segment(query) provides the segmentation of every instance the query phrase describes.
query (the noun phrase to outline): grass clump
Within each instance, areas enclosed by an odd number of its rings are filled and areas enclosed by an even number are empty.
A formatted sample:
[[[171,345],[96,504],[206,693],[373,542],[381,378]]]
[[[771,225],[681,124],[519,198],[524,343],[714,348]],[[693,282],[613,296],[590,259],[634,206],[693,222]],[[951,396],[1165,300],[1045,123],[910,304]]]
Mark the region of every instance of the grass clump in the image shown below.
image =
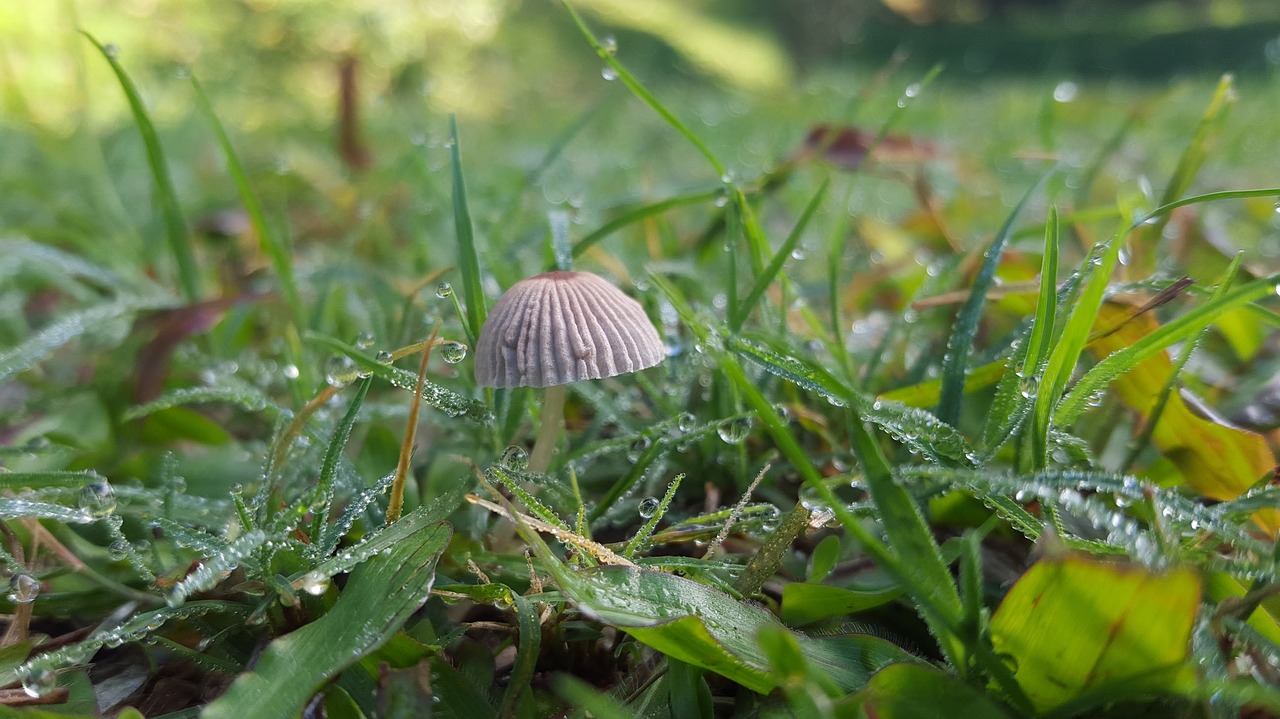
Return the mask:
[[[519,139],[437,113],[441,141],[416,143],[403,125],[366,160],[341,167],[321,148],[283,176],[265,170],[254,139],[224,129],[215,94],[187,79],[205,134],[189,144],[155,124],[120,58],[93,40],[119,79],[142,140],[161,222],[132,228],[145,240],[98,248],[69,209],[6,227],[2,380],[6,382],[0,556],[10,573],[10,619],[0,652],[6,704],[46,704],[72,715],[167,716],[473,716],[915,716],[953,706],[974,717],[1127,715],[1132,712],[1221,718],[1280,712],[1276,498],[1270,405],[1277,276],[1265,270],[1280,188],[1228,185],[1203,176],[1230,156],[1232,80],[1223,79],[1179,145],[1159,137],[1146,146],[1174,169],[1161,195],[1134,181],[1122,145],[1148,143],[1127,118],[1112,142],[1054,144],[1067,119],[1019,142],[1044,142],[1056,161],[1003,159],[1004,176],[971,167],[988,159],[963,143],[926,143],[923,130],[947,137],[945,73],[931,72],[852,126],[809,135],[801,125],[770,162],[735,170],[726,138],[689,120],[691,101],[676,88],[655,90],[567,4],[564,15],[622,87],[580,115],[516,177],[500,169]],[[565,411],[568,429],[546,471],[530,471],[527,448],[539,421],[535,390],[478,388],[467,357],[497,291],[522,277],[572,264],[611,275],[645,306],[669,347],[666,363],[635,375],[572,385]],[[192,223],[199,209],[172,186],[192,172],[200,142],[215,147],[243,221]],[[601,125],[641,106],[654,112],[620,125],[653,153],[600,139]],[[597,156],[639,163],[648,185],[617,189]],[[591,201],[560,198],[564,166],[589,169],[576,182]],[[1250,251],[1236,256],[1210,237],[1225,224]],[[171,258],[142,248],[165,237]],[[171,691],[179,677],[205,690]]]

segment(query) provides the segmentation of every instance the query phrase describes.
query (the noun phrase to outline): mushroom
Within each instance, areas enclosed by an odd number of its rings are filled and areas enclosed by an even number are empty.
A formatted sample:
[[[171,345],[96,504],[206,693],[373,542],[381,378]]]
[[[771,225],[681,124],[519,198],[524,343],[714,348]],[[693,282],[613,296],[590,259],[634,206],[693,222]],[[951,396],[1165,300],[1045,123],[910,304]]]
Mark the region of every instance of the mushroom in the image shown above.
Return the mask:
[[[482,327],[475,350],[475,376],[479,385],[503,388],[528,386],[546,388],[541,424],[528,465],[531,471],[546,472],[563,422],[565,387],[568,383],[632,373],[658,364],[666,354],[658,333],[640,305],[601,277],[588,272],[552,271],[517,282],[495,304]]]

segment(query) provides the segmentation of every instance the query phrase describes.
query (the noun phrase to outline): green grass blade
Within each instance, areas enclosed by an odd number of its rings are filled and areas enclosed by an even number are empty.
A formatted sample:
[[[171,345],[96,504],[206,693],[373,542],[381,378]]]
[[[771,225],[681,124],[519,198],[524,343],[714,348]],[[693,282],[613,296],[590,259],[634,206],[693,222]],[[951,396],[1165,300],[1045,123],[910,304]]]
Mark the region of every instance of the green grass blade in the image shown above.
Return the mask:
[[[1044,173],[1024,195],[1009,215],[984,254],[984,260],[966,300],[958,312],[943,360],[941,394],[937,411],[939,419],[953,425],[958,423],[965,379],[969,365],[969,355],[976,337],[987,294],[991,287],[1005,247],[1012,233],[1015,222],[1032,197],[1057,170],[1055,165]]]
[[[462,277],[463,292],[467,305],[464,327],[470,343],[474,346],[487,312],[487,307],[482,287],[478,256],[475,245],[474,232],[467,200],[456,118],[450,115],[450,145],[452,172],[452,201],[460,269]]]
[[[511,596],[516,612],[519,631],[519,645],[516,658],[499,713],[500,717],[516,716],[517,703],[524,690],[528,689],[533,679],[541,648],[541,629],[538,606],[521,595],[513,592]]]
[[[96,306],[85,310],[68,314],[55,321],[18,345],[0,352],[0,382],[16,374],[28,370],[60,348],[105,323],[127,318],[142,309],[163,306],[158,304],[151,306],[128,301],[118,301]]]
[[[652,534],[669,507],[685,475],[679,473],[670,483],[657,509],[653,514],[628,542],[623,551],[622,555],[627,558],[633,558],[635,554],[644,544]]]
[[[283,294],[292,316],[294,325],[301,328],[305,319],[294,274],[290,249],[269,222],[249,183],[248,177],[227,133],[199,81],[192,75],[190,80],[200,109],[212,126],[225,160],[228,172],[235,186],[250,222],[280,282]]]
[[[562,5],[569,14],[580,31],[602,60],[617,74],[617,78],[640,100],[653,110],[674,129],[687,139],[711,164],[719,177],[725,177],[727,173],[726,168],[703,141],[699,138],[682,122],[653,96],[627,69],[616,57],[614,53],[604,46],[594,35],[581,17],[566,0],[562,0]]]
[[[1180,375],[1208,329],[1207,324],[1189,341],[1182,346],[1177,357],[1173,362],[1170,374],[1142,427],[1141,433],[1134,439],[1120,468],[1126,470],[1131,467],[1141,453],[1150,442],[1171,395],[1177,389]],[[1213,292],[1211,299],[1217,299],[1226,294],[1237,279],[1243,260],[1243,252],[1233,258]]]
[[[1280,273],[1252,281],[1225,295],[1214,299],[1174,319],[1132,345],[1109,355],[1090,370],[1061,402],[1056,411],[1055,423],[1066,426],[1075,421],[1088,405],[1088,399],[1100,391],[1116,377],[1130,370],[1139,363],[1174,344],[1192,338],[1224,313],[1274,294],[1280,286]]]
[[[1057,278],[1060,238],[1060,221],[1056,207],[1051,207],[1045,230],[1045,243],[1042,256],[1039,297],[1029,330],[1005,363],[1005,371],[1000,377],[983,434],[983,446],[990,457],[1011,437],[1017,433],[1033,409],[1040,371],[1049,352],[1050,340],[1056,323],[1058,302]]]
[[[165,224],[167,240],[177,268],[179,283],[185,299],[189,302],[196,302],[202,297],[201,282],[189,231],[178,200],[168,165],[157,134],[137,89],[132,80],[117,60],[114,52],[110,51],[88,32],[81,32],[98,50],[110,65],[125,95],[136,126],[142,138],[154,184],[154,188]]]
[[[1244,199],[1257,197],[1280,196],[1280,188],[1273,187],[1244,190],[1234,190],[1213,192],[1189,197],[1163,204],[1145,215],[1134,223],[1134,228],[1156,219],[1168,216],[1172,211],[1181,207],[1229,199]]]
[[[651,203],[640,205],[630,208],[582,238],[573,245],[573,254],[575,258],[581,255],[588,249],[622,228],[674,208],[712,202],[723,196],[723,188],[679,195]]]
[[[324,347],[347,356],[362,370],[384,379],[399,388],[414,392],[417,386],[417,374],[401,369],[389,363],[380,361],[364,352],[334,338],[317,333],[307,333],[306,338],[308,343]],[[461,417],[485,425],[492,423],[493,415],[488,406],[429,380],[424,380],[422,395],[423,401],[453,417]]]
[[[744,300],[740,302],[735,313],[730,319],[730,329],[735,332],[740,329],[743,323],[780,271],[803,235],[805,229],[823,200],[829,188],[829,181],[825,179],[804,210],[792,231],[769,263],[757,277],[753,286]]]
[[[1045,237],[1040,276],[1040,289],[1034,318],[1030,336],[1028,340],[1027,356],[1030,361],[1030,367],[1024,367],[1024,374],[1028,369],[1037,370],[1046,358],[1050,347],[1049,339],[1052,335],[1056,323],[1057,303],[1057,279],[1060,243],[1060,226],[1057,208],[1051,207],[1046,224]]]
[[[1061,334],[1051,351],[1038,387],[1032,417],[1032,462],[1034,467],[1043,468],[1047,459],[1048,435],[1054,409],[1084,349],[1100,308],[1123,243],[1123,231],[1115,234],[1109,242],[1096,245],[1085,259],[1080,274],[1085,277],[1080,294]]]
[[[311,534],[313,541],[310,548],[314,551],[325,544],[320,539],[328,529],[328,524],[333,503],[338,466],[360,410],[372,382],[372,376],[368,376],[360,382],[355,395],[352,399],[345,414],[335,429],[326,449],[321,468],[317,489],[320,500],[320,508],[314,512]]]
[[[392,547],[389,555],[377,555],[354,571],[340,598],[322,618],[272,641],[251,672],[239,675],[228,690],[201,713],[207,719],[272,719],[298,715],[309,698],[325,683],[359,658],[383,645],[427,598],[435,575],[435,562],[452,534],[447,524],[441,523],[420,531]]]
[[[1224,125],[1230,103],[1234,101],[1235,96],[1232,77],[1225,74],[1220,80],[1192,138],[1183,152],[1172,176],[1162,195],[1160,202],[1164,206],[1186,192],[1208,156],[1213,142]],[[1163,231],[1168,219],[1167,215],[1161,215],[1137,233],[1130,244],[1133,256],[1132,263],[1140,276],[1154,269],[1155,248],[1163,236]]]

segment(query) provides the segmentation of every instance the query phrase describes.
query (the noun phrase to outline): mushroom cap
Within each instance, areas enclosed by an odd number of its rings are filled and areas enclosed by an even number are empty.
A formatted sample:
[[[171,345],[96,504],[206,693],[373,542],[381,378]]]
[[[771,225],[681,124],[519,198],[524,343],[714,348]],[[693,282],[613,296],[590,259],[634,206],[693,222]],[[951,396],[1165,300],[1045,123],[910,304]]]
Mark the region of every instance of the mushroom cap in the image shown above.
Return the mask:
[[[475,375],[479,385],[498,387],[544,387],[635,372],[658,364],[666,354],[658,333],[639,303],[599,276],[586,272],[552,271],[520,281],[511,287],[495,304],[482,327],[475,349]]]

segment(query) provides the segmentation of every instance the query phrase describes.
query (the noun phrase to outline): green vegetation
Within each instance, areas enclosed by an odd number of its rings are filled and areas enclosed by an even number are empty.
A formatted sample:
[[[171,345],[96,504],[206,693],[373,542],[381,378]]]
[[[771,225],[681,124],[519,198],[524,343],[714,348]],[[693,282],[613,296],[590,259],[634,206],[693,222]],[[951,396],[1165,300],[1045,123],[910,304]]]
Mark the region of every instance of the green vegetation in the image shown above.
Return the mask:
[[[1124,80],[1008,77],[977,85],[942,66],[852,65],[799,75],[765,33],[668,2],[644,20],[596,0],[537,10],[476,2],[496,14],[421,23],[475,54],[435,48],[437,67],[406,59],[406,29],[379,24],[365,49],[299,3],[233,6],[251,20],[218,58],[181,67],[116,46],[91,22],[56,47],[80,80],[61,88],[46,57],[14,51],[0,128],[0,559],[8,572],[7,625],[0,649],[0,716],[459,717],[1247,717],[1280,715],[1280,500],[1274,451],[1280,239],[1278,85],[1265,75],[1179,79],[1154,89]],[[564,408],[531,389],[478,388],[469,353],[500,290],[529,275],[569,266],[607,276],[643,305],[670,351],[652,370],[570,385]],[[530,471],[528,450],[541,424],[565,422],[549,472]],[[290,56],[298,37],[346,52],[374,67]],[[662,74],[672,52],[737,89]],[[238,51],[270,77],[246,76],[226,54]],[[459,89],[458,77],[503,81]]]

